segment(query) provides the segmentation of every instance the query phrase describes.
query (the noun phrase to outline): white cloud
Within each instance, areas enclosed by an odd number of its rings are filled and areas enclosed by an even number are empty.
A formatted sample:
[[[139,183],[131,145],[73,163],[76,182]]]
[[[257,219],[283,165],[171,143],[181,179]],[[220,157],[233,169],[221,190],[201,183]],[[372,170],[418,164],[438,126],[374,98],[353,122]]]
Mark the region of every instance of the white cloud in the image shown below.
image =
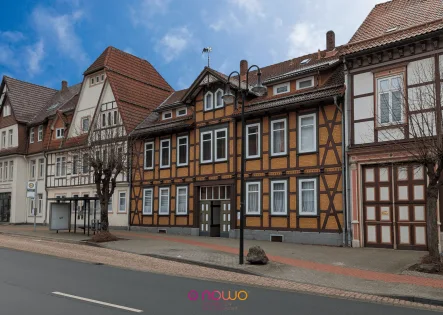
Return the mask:
[[[132,24],[136,27],[140,25],[146,26],[146,27],[150,28],[154,26],[154,23],[150,20],[154,15],[159,14],[163,15],[167,13],[170,0],[139,0],[133,5],[129,7],[129,11],[131,19]]]
[[[326,32],[315,27],[315,25],[301,22],[294,25],[287,39],[288,43],[288,57],[292,58],[303,55],[303,54],[312,53],[316,51],[324,46]]]
[[[27,68],[29,76],[33,76],[35,74],[39,73],[41,70],[41,61],[43,60],[45,53],[44,48],[44,44],[42,40],[39,40],[35,45],[26,47],[25,53],[28,60],[27,59],[28,64]]]
[[[76,34],[75,27],[78,22],[82,19],[84,13],[80,10],[76,10],[70,14],[58,14],[48,9],[40,7],[33,10],[32,17],[33,21],[40,36],[45,39],[45,42],[51,43],[62,53],[69,58],[81,65],[88,63],[88,57],[83,47],[81,38]]]
[[[17,31],[3,31],[5,32],[0,32],[0,37],[10,42],[17,42],[22,40],[26,37],[21,32]]]
[[[209,24],[209,27],[215,31],[219,31],[223,30],[228,32],[228,33],[237,29],[241,28],[243,24],[241,22],[233,12],[228,12],[230,13],[226,16],[221,16],[214,22]]]
[[[264,10],[261,1],[259,0],[230,0],[228,1],[236,5],[240,10],[244,10],[244,12],[250,16],[266,17],[265,16]]]
[[[170,62],[175,59],[183,52],[188,48],[193,36],[186,26],[185,26],[171,30],[161,38],[157,45],[156,50],[161,53],[166,62]]]

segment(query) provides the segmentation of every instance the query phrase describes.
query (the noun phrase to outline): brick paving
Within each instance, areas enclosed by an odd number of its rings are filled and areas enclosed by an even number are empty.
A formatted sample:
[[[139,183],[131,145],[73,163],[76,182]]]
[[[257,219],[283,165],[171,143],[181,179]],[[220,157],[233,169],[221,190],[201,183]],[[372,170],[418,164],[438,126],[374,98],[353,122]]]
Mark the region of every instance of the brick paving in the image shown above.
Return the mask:
[[[100,263],[112,266],[142,271],[152,272],[184,277],[227,282],[232,282],[238,284],[263,287],[274,289],[286,290],[323,295],[346,299],[353,299],[367,302],[387,304],[404,307],[420,308],[438,311],[443,311],[443,307],[439,306],[406,301],[398,299],[329,288],[315,285],[299,283],[285,280],[269,278],[251,275],[247,275],[170,261],[119,251],[102,248],[93,247],[43,240],[39,240],[29,237],[5,235],[0,235],[0,241],[1,247],[37,253],[50,255],[62,258],[74,259],[86,262],[96,263]]]

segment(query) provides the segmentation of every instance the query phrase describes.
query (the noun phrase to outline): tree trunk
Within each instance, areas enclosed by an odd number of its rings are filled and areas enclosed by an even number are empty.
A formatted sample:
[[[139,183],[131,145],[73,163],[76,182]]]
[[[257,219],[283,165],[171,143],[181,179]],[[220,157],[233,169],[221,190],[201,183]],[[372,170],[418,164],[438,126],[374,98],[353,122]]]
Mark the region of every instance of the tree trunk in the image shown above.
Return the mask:
[[[438,190],[438,183],[431,180],[427,188],[426,212],[427,214],[427,236],[429,255],[432,259],[436,261],[440,261],[439,244],[439,236],[437,220],[437,212]]]
[[[108,202],[106,199],[100,201],[101,217],[101,231],[103,231],[108,232],[109,230],[108,210]]]

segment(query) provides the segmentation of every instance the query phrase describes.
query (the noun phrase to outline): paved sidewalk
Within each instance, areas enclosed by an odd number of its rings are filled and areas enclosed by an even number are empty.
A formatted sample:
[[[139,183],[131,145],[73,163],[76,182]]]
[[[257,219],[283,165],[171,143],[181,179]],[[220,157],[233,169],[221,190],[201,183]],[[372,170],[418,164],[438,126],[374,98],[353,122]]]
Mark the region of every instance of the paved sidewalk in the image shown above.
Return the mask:
[[[245,271],[268,277],[363,293],[392,296],[416,297],[426,299],[443,301],[443,276],[427,276],[422,274],[405,271],[410,265],[418,262],[425,252],[385,250],[387,249],[343,248],[291,244],[289,243],[274,243],[259,241],[245,241],[245,248],[255,245],[259,245],[264,248],[272,263],[265,266],[238,265],[238,240],[200,237],[182,236],[115,230],[114,234],[125,239],[119,241],[102,244],[103,247],[127,252],[214,265],[224,268],[235,269],[240,272]],[[36,236],[40,238],[54,238],[59,240],[75,242],[88,239],[82,234],[56,233],[48,231],[46,227],[38,227],[38,231],[34,232],[31,226],[0,226],[0,232]]]

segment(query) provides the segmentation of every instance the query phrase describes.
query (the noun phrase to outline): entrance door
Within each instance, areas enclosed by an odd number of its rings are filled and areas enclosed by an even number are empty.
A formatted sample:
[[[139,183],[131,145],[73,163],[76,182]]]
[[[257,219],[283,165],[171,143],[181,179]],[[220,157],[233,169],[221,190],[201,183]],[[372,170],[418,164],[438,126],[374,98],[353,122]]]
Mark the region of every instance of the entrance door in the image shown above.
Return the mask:
[[[11,193],[0,193],[0,222],[9,222],[10,220],[10,213],[11,197]]]
[[[209,236],[210,229],[210,225],[211,201],[206,201],[206,200],[200,202],[200,230],[200,235]]]
[[[380,247],[404,249],[426,249],[425,195],[426,179],[422,168],[411,165],[403,166],[371,165],[363,168],[363,210],[365,246],[372,247]]]
[[[210,236],[213,237],[220,237],[220,224],[221,210],[221,206],[220,201],[212,201],[211,204],[211,212],[210,219],[211,217],[210,232]]]

